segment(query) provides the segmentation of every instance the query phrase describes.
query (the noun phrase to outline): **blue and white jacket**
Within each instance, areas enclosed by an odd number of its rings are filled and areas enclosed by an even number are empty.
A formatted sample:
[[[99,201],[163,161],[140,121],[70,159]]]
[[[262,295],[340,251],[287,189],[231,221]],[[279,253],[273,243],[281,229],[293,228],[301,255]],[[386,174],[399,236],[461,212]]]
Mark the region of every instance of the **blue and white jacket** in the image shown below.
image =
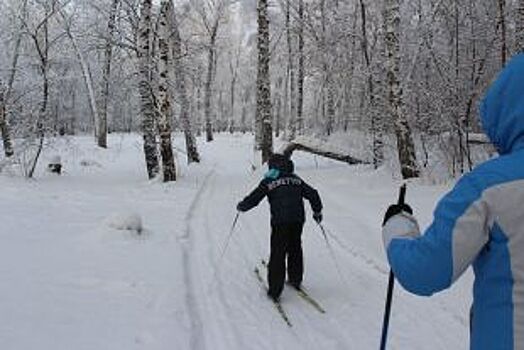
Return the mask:
[[[512,59],[490,88],[481,104],[481,117],[484,130],[499,151],[500,156],[482,164],[461,178],[453,189],[441,199],[435,210],[433,222],[423,235],[418,235],[416,221],[406,213],[399,214],[388,221],[383,230],[388,259],[397,278],[404,288],[413,293],[427,296],[447,288],[472,264],[475,274],[472,331],[470,348],[477,350],[495,350],[524,349],[524,53]]]

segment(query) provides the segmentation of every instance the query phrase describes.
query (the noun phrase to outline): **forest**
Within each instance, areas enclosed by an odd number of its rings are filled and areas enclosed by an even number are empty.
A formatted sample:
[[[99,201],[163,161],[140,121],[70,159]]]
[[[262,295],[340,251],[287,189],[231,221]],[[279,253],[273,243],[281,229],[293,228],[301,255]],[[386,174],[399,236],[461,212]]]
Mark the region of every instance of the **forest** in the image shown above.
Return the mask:
[[[21,167],[25,176],[32,177],[41,154],[57,135],[92,134],[98,147],[107,148],[107,134],[113,132],[142,133],[148,177],[152,178],[161,173],[165,182],[177,179],[170,136],[180,131],[185,139],[188,162],[200,161],[194,137],[204,134],[207,142],[212,142],[215,133],[226,132],[256,133],[255,148],[261,150],[263,162],[273,150],[273,137],[290,141],[301,135],[324,140],[334,133],[360,132],[369,152],[365,160],[378,167],[389,158],[398,158],[403,178],[418,177],[436,149],[445,157],[449,174],[456,175],[471,169],[474,163],[471,148],[480,131],[476,106],[485,89],[511,56],[523,48],[524,2],[519,0],[476,1],[426,0],[399,1],[331,0],[182,0],[4,0],[0,5],[0,123],[3,145],[0,169],[14,162]],[[384,147],[396,147],[396,152],[384,152]]]

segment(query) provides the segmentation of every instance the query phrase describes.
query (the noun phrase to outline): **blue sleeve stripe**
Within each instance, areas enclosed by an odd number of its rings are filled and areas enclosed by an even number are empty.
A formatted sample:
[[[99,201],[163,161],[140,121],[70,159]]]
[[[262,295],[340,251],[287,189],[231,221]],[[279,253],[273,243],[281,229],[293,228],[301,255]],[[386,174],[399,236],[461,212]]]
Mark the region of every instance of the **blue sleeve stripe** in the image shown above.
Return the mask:
[[[474,212],[477,208],[471,208],[481,197],[485,190],[494,186],[524,178],[524,152],[517,152],[487,162],[461,178],[452,191],[443,197],[439,203],[434,213],[434,220],[423,236],[414,240],[394,239],[389,246],[387,254],[391,266],[399,281],[407,290],[420,295],[429,295],[449,287],[453,281],[465,267],[459,265],[469,263],[467,260],[455,262],[453,258],[472,253],[472,247],[464,243],[459,235],[466,235],[473,232],[461,232],[465,230],[476,230],[479,226],[469,225],[463,227],[462,222],[457,226],[458,221],[463,218],[465,222],[482,222],[477,218],[464,216],[470,207]],[[473,213],[473,215],[483,215],[486,213]]]

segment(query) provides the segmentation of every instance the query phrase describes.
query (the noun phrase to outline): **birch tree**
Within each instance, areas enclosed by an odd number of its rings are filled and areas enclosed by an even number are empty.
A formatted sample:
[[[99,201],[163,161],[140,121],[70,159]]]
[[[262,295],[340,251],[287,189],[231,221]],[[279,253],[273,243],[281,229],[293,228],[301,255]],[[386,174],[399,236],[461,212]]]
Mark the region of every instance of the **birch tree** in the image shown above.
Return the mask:
[[[297,115],[296,120],[297,132],[300,136],[303,132],[304,126],[303,114],[304,100],[304,90],[305,68],[305,52],[304,23],[305,19],[304,12],[304,0],[299,0],[298,7],[298,52],[298,65],[297,88]]]
[[[376,170],[383,162],[384,158],[383,126],[383,122],[380,111],[378,110],[376,92],[376,85],[374,81],[374,77],[371,62],[367,24],[367,14],[366,7],[364,0],[360,0],[361,28],[361,48],[364,59],[366,74],[368,105],[368,109],[371,121],[371,125],[373,156],[373,163]]]
[[[158,102],[159,108],[158,123],[158,127],[160,139],[160,152],[162,161],[163,181],[167,182],[176,180],[176,168],[173,153],[171,139],[172,99],[169,87],[169,67],[171,66],[170,47],[169,45],[171,33],[169,23],[171,1],[167,0],[162,0],[161,5],[158,23],[158,49],[159,53],[158,62],[158,76],[159,80],[158,89]]]
[[[65,32],[71,43],[76,55],[82,71],[82,75],[86,90],[90,108],[92,115],[92,119],[94,127],[95,137],[98,137],[99,131],[99,121],[100,117],[96,100],[96,92],[90,67],[86,59],[84,54],[81,50],[80,46],[72,28],[73,24],[71,18],[67,18],[65,11],[59,11],[62,18],[62,22]]]
[[[3,142],[4,151],[5,157],[11,157],[14,153],[11,139],[11,135],[8,122],[6,115],[6,88],[0,79],[0,130]]]
[[[218,34],[219,28],[225,14],[228,0],[219,0],[215,1],[211,0],[203,0],[203,2],[199,1],[195,4],[204,28],[207,38],[207,67],[204,91],[204,112],[206,136],[206,140],[209,142],[213,141],[213,121],[212,110],[213,88],[216,69],[216,54]]]
[[[20,9],[18,16],[20,18],[18,30],[16,36],[14,49],[7,85],[6,87],[0,79],[0,131],[3,141],[4,151],[5,157],[10,157],[14,155],[14,151],[11,137],[11,132],[9,122],[9,110],[10,102],[16,75],[18,68],[18,64],[20,56],[20,48],[24,32],[25,22],[27,18],[27,0],[23,0]]]
[[[98,147],[107,148],[107,135],[108,129],[107,118],[107,112],[109,100],[109,95],[111,76],[111,68],[113,52],[113,44],[116,28],[116,19],[120,0],[113,0],[110,10],[109,15],[106,35],[106,39],[104,53],[104,63],[101,87],[101,97],[100,110],[98,122],[98,136],[97,134]]]
[[[141,104],[140,109],[142,120],[142,124],[144,144],[144,151],[146,166],[149,178],[151,179],[157,176],[159,172],[159,165],[157,143],[155,129],[155,119],[156,115],[154,98],[152,86],[152,0],[143,0],[140,16],[140,20],[137,39],[138,53],[139,75],[140,79],[139,84],[139,91],[141,99]]]
[[[182,41],[177,20],[175,14],[172,0],[170,0],[167,6],[167,13],[170,26],[172,47],[173,65],[175,76],[175,87],[180,103],[180,119],[184,133],[188,163],[196,162],[200,162],[200,156],[198,152],[196,141],[190,116],[190,102],[187,91],[185,63],[183,59],[182,45]]]
[[[401,20],[400,13],[400,0],[385,0],[385,8],[384,12],[385,20],[385,38],[387,61],[388,110],[390,116],[394,123],[397,140],[397,146],[402,175],[405,179],[419,176],[411,130],[403,110],[402,90],[401,83],[399,79],[400,73],[400,24]]]
[[[58,42],[54,38],[50,38],[49,29],[50,19],[56,15],[62,8],[58,1],[54,0],[47,0],[41,3],[43,12],[42,19],[31,29],[26,21],[25,26],[27,33],[31,38],[38,56],[38,67],[42,82],[42,93],[40,99],[39,108],[36,123],[36,132],[37,138],[36,153],[29,167],[27,174],[27,178],[33,178],[37,164],[43,149],[45,137],[45,123],[47,118],[50,88],[50,80],[49,76],[50,70],[50,60],[49,58],[51,46]]]
[[[296,135],[296,128],[297,124],[296,115],[296,95],[295,91],[296,85],[295,76],[294,53],[294,49],[293,32],[291,18],[291,8],[290,1],[288,0],[286,2],[286,33],[287,39],[288,61],[288,68],[287,66],[288,78],[289,95],[288,100],[289,106],[289,110],[285,110],[289,113],[288,117],[289,129],[289,134],[288,136],[290,140],[294,139]]]
[[[524,0],[518,0],[517,2],[516,35],[516,48],[517,52],[522,53],[524,53]]]
[[[262,151],[262,163],[267,162],[272,154],[273,141],[272,128],[271,103],[270,78],[269,71],[270,56],[269,45],[269,30],[268,7],[268,0],[258,0],[258,5],[257,9],[258,17],[258,29],[257,46],[258,50],[257,79],[257,91],[256,120],[260,122],[261,141],[260,148]]]

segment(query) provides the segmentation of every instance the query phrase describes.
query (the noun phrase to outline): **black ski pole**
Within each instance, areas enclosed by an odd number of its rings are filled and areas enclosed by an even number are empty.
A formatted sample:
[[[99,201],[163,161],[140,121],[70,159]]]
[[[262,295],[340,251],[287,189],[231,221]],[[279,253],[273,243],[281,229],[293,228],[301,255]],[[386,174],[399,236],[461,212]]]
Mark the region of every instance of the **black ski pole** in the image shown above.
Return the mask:
[[[388,284],[387,294],[385,308],[383,323],[382,334],[381,341],[380,350],[385,350],[386,346],[389,323],[393,295],[394,283],[395,278],[392,270],[390,269]],[[400,205],[405,204],[406,184],[403,184],[400,188],[399,196],[397,204]]]
[[[213,275],[213,279],[211,283],[211,287],[213,285],[217,278],[218,272],[227,249],[232,236],[233,236],[234,231],[238,220],[239,219],[240,211],[237,211],[229,233],[221,250],[220,256],[218,261],[215,267]]]

